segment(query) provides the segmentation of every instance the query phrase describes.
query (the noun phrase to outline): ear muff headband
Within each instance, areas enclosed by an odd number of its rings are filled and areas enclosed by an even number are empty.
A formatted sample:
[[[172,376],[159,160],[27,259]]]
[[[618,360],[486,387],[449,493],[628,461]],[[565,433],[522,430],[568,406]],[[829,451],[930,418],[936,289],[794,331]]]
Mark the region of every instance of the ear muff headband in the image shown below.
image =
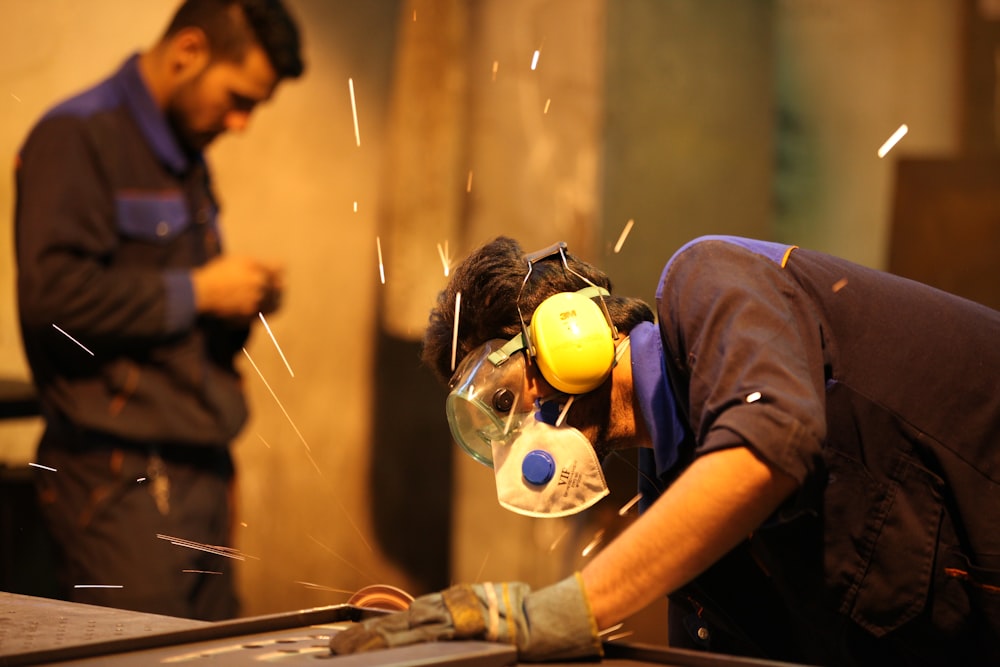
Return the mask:
[[[565,292],[552,295],[542,302],[532,315],[529,327],[489,355],[489,361],[498,366],[519,351],[526,350],[533,355],[545,380],[559,391],[569,394],[582,394],[597,388],[607,377],[615,363],[615,334],[603,309],[592,299],[609,295],[608,290],[595,286],[590,286],[575,292]],[[529,346],[528,336],[534,344]]]
[[[527,271],[518,294],[516,305],[523,331],[487,357],[493,364],[499,366],[518,351],[525,350],[529,357],[534,357],[544,378],[556,389],[566,394],[582,394],[597,388],[607,377],[615,363],[615,344],[618,335],[603,299],[611,293],[570,268],[566,256],[566,242],[559,242],[545,249],[525,255]],[[575,292],[563,292],[548,297],[535,310],[528,325],[520,308],[521,294],[531,275],[534,262],[556,255],[560,256],[565,270],[576,276],[589,286]],[[600,306],[592,299],[600,300]]]

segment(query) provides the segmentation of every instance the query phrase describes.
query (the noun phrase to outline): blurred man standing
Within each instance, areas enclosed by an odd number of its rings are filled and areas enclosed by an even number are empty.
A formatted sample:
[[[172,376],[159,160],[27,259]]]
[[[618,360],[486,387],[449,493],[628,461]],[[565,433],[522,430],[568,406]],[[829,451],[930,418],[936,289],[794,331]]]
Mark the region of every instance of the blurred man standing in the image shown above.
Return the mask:
[[[282,287],[282,267],[262,260],[221,253],[218,209],[203,151],[222,132],[244,130],[255,107],[271,98],[282,79],[299,77],[304,70],[298,29],[280,0],[188,0],[180,6],[161,39],[147,51],[131,56],[110,78],[49,110],[32,130],[18,156],[16,218],[19,310],[26,355],[41,399],[46,427],[38,447],[39,479],[40,502],[60,552],[60,581],[69,600],[210,621],[235,616],[238,606],[229,558],[171,544],[163,535],[221,548],[230,544],[233,467],[228,446],[247,418],[247,408],[235,360],[257,315],[278,309]]]

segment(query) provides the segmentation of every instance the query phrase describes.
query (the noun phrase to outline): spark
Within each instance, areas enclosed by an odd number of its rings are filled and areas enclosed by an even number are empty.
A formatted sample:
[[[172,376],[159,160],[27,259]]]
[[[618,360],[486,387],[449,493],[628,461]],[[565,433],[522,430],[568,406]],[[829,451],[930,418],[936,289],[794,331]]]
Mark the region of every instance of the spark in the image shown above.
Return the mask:
[[[564,536],[565,537],[569,531],[569,527],[566,527],[556,538],[549,547],[549,552],[554,551],[557,546]]]
[[[156,534],[156,537],[167,541],[174,545],[206,552],[242,561],[249,557],[256,559],[256,557],[248,556],[242,553],[237,549],[223,546],[206,544],[180,538],[163,534]]]
[[[496,81],[499,66],[499,62],[494,60],[492,68],[492,81]]]
[[[370,574],[363,571],[334,551],[329,547],[311,535],[306,535],[313,541],[349,567],[354,570],[363,577],[370,580],[375,580]]]
[[[519,393],[514,395],[514,399],[512,402],[512,408],[509,413],[505,423],[504,436],[510,433],[512,425],[512,422],[517,411],[516,409],[520,402],[520,397]]]
[[[469,170],[467,178],[467,185],[466,189],[467,193],[471,192],[473,179],[473,171]]]
[[[337,501],[340,508],[348,521],[354,529],[361,541],[370,552],[374,553],[374,550],[365,538],[361,530],[356,524],[349,513],[347,511],[342,502],[338,499]]]
[[[570,395],[558,418],[557,419],[555,425],[557,428],[561,426],[564,421],[569,409],[574,401],[575,396]]]
[[[148,479],[145,477],[140,477],[136,479],[136,482],[139,483],[145,482]]]
[[[248,360],[253,367],[272,396],[286,417],[308,452],[311,452],[311,449],[303,436],[291,418],[289,414],[257,366],[244,346],[243,351]],[[312,460],[311,455],[309,460]]]
[[[353,595],[355,591],[335,588],[319,584],[296,580],[298,581],[293,582],[314,590],[322,590],[332,592],[341,593],[349,595]]]
[[[57,325],[53,323],[52,326],[61,333],[75,343],[89,354],[95,357],[94,353],[76,339],[61,328]]]
[[[108,585],[94,584],[88,585],[78,584],[73,586],[76,589],[121,589],[125,586],[121,585]]]
[[[11,93],[11,97],[18,102],[22,102],[21,98],[20,98],[16,95],[13,93]]]
[[[745,399],[747,403],[753,403],[760,400],[762,396],[761,392],[755,391],[747,395]]]
[[[602,630],[597,635],[602,637],[606,635],[616,631],[622,628],[624,624],[623,621],[619,623]]]
[[[834,293],[838,292],[842,289],[848,284],[848,280],[846,278],[842,278],[832,285],[832,289]]]
[[[220,575],[224,574],[220,571],[213,571],[193,569],[183,569],[181,573],[192,573],[203,574]]]
[[[55,468],[32,462],[27,465],[38,468],[54,472],[57,472],[57,469]]]
[[[459,326],[459,321],[461,301],[461,293],[460,291],[456,293],[455,309],[453,333],[451,363],[451,370],[454,371],[456,364],[457,346]]]
[[[415,22],[417,19],[417,12],[415,8],[413,11],[413,21]]]
[[[629,219],[625,225],[614,247],[614,253],[617,254],[619,253],[634,224],[634,219]]]
[[[547,114],[550,107],[551,99],[552,98],[548,98],[546,101],[543,111],[543,114]]]
[[[540,54],[540,50],[536,49],[534,52],[531,64],[531,69],[532,71],[536,70],[537,65]]]
[[[604,533],[604,529],[599,529],[596,534],[594,538],[583,550],[581,554],[582,557],[587,557],[593,550],[602,541]]]
[[[269,450],[271,448],[270,444],[258,433],[257,436],[266,446]]]
[[[356,143],[359,148],[361,146],[357,112],[354,88],[353,79],[349,77],[349,85],[351,100],[355,134],[356,138]]]
[[[483,560],[475,578],[474,577],[474,581],[480,581],[487,562],[491,552],[487,552]]]
[[[634,634],[633,630],[620,633],[605,637],[603,641],[612,641],[630,636]]]
[[[639,493],[619,509],[618,514],[623,517],[633,506],[641,500],[643,494]]]
[[[379,269],[381,284],[385,285],[385,276],[383,259],[380,238],[377,236],[376,238]]]
[[[443,266],[444,276],[448,278],[450,271],[450,267],[451,263],[450,254],[448,250],[448,242],[445,240],[444,248],[439,242],[437,245],[438,252]]]
[[[879,158],[883,158],[908,131],[908,127],[906,124],[902,124],[879,149],[877,153]]]
[[[358,212],[358,203],[359,202],[355,201],[353,203],[353,212],[356,213]]]
[[[268,324],[262,312],[259,312],[259,317],[283,361],[291,377],[294,377],[294,373],[291,368],[289,363],[286,358],[271,329]]]

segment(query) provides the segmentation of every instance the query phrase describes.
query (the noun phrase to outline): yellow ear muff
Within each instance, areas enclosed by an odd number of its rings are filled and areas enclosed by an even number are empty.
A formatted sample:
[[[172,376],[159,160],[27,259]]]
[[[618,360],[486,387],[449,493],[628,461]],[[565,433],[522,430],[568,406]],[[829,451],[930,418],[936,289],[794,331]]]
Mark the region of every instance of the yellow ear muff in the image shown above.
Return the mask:
[[[583,394],[596,388],[606,379],[614,364],[614,337],[610,326],[600,306],[591,299],[588,291],[574,292],[558,293],[544,300],[533,313],[530,324],[531,337],[539,369],[547,382],[560,391],[570,394]]]

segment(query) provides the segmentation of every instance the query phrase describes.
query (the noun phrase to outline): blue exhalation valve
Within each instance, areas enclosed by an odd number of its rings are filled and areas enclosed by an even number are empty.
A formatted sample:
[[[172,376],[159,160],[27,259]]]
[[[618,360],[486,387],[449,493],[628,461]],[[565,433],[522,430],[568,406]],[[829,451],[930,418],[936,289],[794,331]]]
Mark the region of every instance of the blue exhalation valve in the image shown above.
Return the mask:
[[[525,456],[522,462],[522,472],[523,476],[528,483],[535,485],[544,485],[553,478],[555,470],[555,461],[551,454],[543,450],[533,450]]]

